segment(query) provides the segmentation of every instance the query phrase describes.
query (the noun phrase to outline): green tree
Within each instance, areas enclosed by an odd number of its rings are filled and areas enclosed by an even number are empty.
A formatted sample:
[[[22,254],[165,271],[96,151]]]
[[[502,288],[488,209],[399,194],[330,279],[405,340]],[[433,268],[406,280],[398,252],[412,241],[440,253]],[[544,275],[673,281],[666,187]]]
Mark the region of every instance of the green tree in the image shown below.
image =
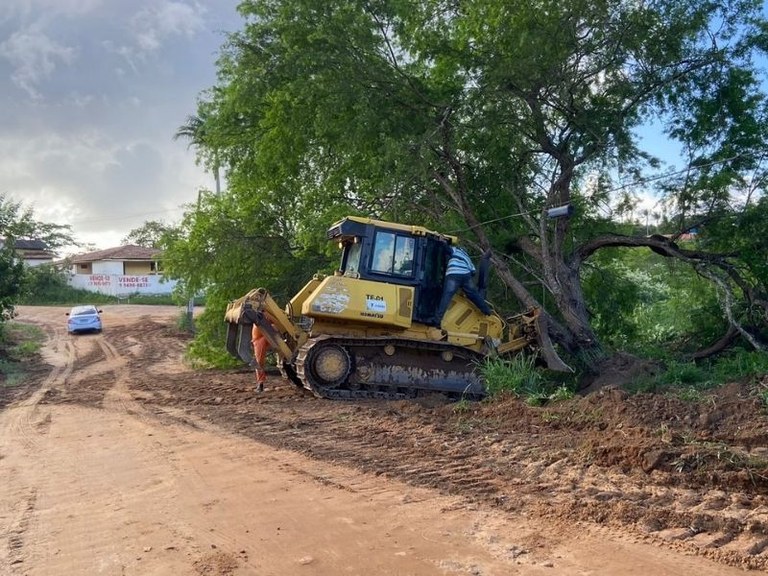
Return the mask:
[[[14,306],[22,290],[23,268],[23,264],[19,259],[15,258],[15,251],[7,245],[3,245],[0,249],[0,323],[12,317]]]
[[[594,329],[580,278],[586,261],[599,268],[596,252],[610,247],[647,248],[683,261],[745,293],[735,254],[682,248],[665,236],[622,233],[614,218],[640,176],[650,177],[661,163],[637,136],[637,128],[652,121],[683,148],[689,167],[677,180],[659,180],[671,211],[678,215],[673,232],[685,232],[693,217],[729,209],[733,189],[745,186],[749,174],[761,190],[766,180],[753,151],[765,148],[767,124],[766,103],[753,57],[766,47],[766,24],[758,0],[661,0],[650,4],[595,0],[517,2],[426,0],[369,2],[360,0],[246,0],[239,5],[246,27],[230,36],[219,61],[219,82],[200,99],[197,152],[226,166],[231,197],[246,221],[266,215],[265,229],[271,230],[269,214],[279,211],[285,237],[305,246],[342,211],[435,225],[446,232],[460,232],[479,249],[491,248],[498,277],[522,306],[545,306],[550,333],[563,348],[595,366],[606,354]],[[549,219],[550,209],[563,206],[576,208],[573,216]]]
[[[124,244],[131,244],[149,248],[160,248],[163,243],[163,237],[171,231],[172,226],[161,221],[146,221],[143,225],[130,231],[126,237],[120,241]]]
[[[174,141],[183,138],[188,140],[188,147],[195,147],[200,153],[199,158],[204,159],[205,166],[211,170],[213,174],[215,182],[215,189],[217,196],[221,191],[220,172],[221,166],[216,148],[206,147],[207,140],[206,133],[208,126],[207,122],[208,116],[204,111],[205,107],[202,103],[199,115],[189,115],[183,125],[179,127],[173,137]]]
[[[24,281],[24,267],[23,262],[18,256],[14,248],[17,239],[34,239],[43,241],[49,249],[54,250],[74,243],[69,226],[42,222],[35,219],[32,209],[19,202],[14,202],[6,198],[5,194],[0,194],[0,323],[13,315],[14,305],[23,291]]]
[[[39,266],[29,267],[24,270],[22,295],[20,299],[21,303],[35,304],[50,303],[57,303],[66,300],[66,296],[77,291],[68,284],[68,273],[55,264],[45,264]]]
[[[280,301],[287,301],[318,270],[328,268],[329,260],[324,254],[311,248],[303,248],[293,242],[294,232],[284,227],[278,207],[263,206],[255,211],[251,205],[244,207],[235,196],[201,193],[198,205],[189,206],[180,225],[167,233],[163,240],[165,274],[178,280],[177,290],[184,298],[203,293],[206,297],[206,309],[196,324],[196,337],[191,351],[199,358],[217,364],[226,358],[223,348],[225,326],[222,320],[223,311],[228,301],[256,287],[267,287]]]
[[[729,265],[714,270],[706,269],[699,271],[713,282],[717,289],[728,326],[719,340],[713,342],[710,347],[699,352],[696,356],[703,357],[719,352],[738,339],[745,340],[755,348],[762,349],[762,343],[768,341],[768,262],[765,257],[768,252],[768,241],[763,231],[768,229],[768,197],[763,196],[753,201],[748,192],[746,198],[729,210],[721,209],[709,211],[706,218],[702,218],[697,229],[697,243],[707,250],[715,250],[732,255]]]

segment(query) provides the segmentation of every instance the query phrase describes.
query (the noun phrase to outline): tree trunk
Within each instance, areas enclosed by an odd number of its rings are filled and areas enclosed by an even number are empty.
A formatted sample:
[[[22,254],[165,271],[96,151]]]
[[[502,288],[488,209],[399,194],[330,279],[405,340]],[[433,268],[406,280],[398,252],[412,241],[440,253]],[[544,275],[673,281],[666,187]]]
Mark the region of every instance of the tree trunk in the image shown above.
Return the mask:
[[[591,371],[596,370],[606,357],[606,353],[592,328],[579,276],[579,269],[555,263],[559,271],[557,275],[558,281],[557,290],[551,290],[557,308],[570,335],[568,346],[571,353],[578,357],[587,369]]]
[[[738,329],[733,325],[729,325],[727,332],[716,342],[704,349],[698,351],[691,355],[691,359],[696,360],[707,358],[719,353],[723,351],[736,341],[739,335]]]
[[[587,311],[577,273],[567,272],[561,275],[566,281],[560,281],[556,296],[552,290],[548,290],[554,297],[556,306],[563,320],[562,322],[547,312],[541,302],[531,294],[527,287],[514,276],[506,262],[495,257],[492,260],[497,273],[504,284],[511,289],[515,296],[525,308],[529,309],[534,307],[542,309],[542,324],[555,344],[560,345],[567,353],[579,358],[591,370],[596,369],[600,362],[605,358],[605,354],[590,325]]]

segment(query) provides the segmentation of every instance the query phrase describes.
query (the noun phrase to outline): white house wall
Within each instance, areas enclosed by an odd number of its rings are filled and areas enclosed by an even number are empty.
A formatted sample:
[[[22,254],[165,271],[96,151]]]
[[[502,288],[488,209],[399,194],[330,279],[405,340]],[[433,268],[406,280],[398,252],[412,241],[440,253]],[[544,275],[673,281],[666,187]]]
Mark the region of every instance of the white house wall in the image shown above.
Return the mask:
[[[44,265],[48,265],[52,264],[52,260],[36,259],[24,259],[24,264],[29,267],[35,267]]]
[[[92,274],[124,275],[123,261],[97,261],[92,263]]]
[[[175,280],[163,280],[163,275],[132,275],[96,273],[92,274],[77,274],[70,276],[69,285],[76,288],[113,296],[126,296],[135,294],[154,295],[165,295],[171,293],[176,284]]]

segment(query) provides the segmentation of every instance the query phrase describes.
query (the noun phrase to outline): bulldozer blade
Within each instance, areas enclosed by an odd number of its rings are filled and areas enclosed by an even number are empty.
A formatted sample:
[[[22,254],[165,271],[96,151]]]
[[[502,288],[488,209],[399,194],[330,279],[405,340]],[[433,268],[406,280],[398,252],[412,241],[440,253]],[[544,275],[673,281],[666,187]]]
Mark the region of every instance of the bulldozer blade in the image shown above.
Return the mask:
[[[254,361],[251,339],[251,324],[232,323],[228,321],[227,338],[227,351],[233,356],[240,359],[250,366]]]

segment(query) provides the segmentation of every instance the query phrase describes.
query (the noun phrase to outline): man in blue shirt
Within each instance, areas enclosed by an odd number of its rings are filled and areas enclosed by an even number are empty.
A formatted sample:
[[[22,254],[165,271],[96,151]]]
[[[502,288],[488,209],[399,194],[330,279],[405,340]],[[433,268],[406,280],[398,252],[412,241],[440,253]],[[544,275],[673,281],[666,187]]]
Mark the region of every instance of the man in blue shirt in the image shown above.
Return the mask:
[[[492,310],[474,285],[472,280],[475,272],[475,267],[470,257],[463,249],[456,246],[447,246],[447,251],[449,255],[441,300],[435,315],[434,321],[435,325],[439,326],[453,296],[459,289],[463,289],[465,295],[473,303],[486,315],[490,315]]]

